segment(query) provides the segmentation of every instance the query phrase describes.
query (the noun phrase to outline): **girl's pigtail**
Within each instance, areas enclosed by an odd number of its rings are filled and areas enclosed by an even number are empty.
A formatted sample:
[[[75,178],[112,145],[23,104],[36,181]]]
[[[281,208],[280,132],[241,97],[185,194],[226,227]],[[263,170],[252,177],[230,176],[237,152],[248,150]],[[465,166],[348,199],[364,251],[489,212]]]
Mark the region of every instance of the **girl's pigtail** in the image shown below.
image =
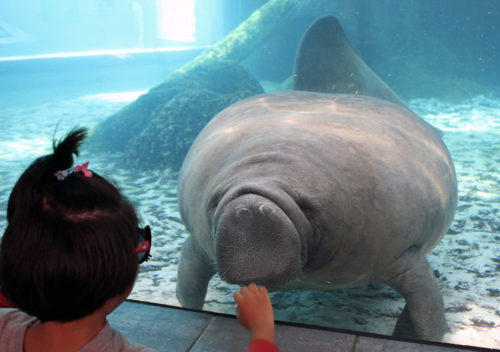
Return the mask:
[[[77,156],[79,155],[79,148],[87,136],[87,129],[83,128],[79,128],[71,131],[68,134],[64,139],[59,141],[60,142],[53,141],[53,148],[54,152],[53,154],[54,162],[56,170],[52,170],[55,172],[62,169],[66,169],[72,166],[73,162],[73,154]]]

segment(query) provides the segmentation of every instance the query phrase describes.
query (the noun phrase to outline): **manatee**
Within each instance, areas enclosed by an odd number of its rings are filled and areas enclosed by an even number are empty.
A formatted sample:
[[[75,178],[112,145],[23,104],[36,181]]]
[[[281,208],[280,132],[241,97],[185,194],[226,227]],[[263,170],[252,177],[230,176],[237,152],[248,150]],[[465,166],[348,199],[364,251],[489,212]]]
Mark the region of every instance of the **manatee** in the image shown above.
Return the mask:
[[[342,92],[349,84],[325,84],[319,74],[313,77],[307,60],[297,60],[295,88],[305,88],[304,82],[314,81],[320,87],[329,87],[325,93],[300,90],[269,93],[246,99],[230,106],[214,117],[199,134],[186,157],[179,175],[178,199],[181,216],[190,235],[181,250],[176,293],[183,307],[199,308],[203,306],[209,280],[216,272],[227,283],[244,285],[252,282],[266,286],[272,291],[288,289],[332,290],[382,282],[388,284],[404,297],[406,304],[394,330],[395,335],[435,340],[441,339],[447,328],[442,297],[434,274],[425,257],[447,231],[454,215],[457,199],[456,175],[449,152],[435,129],[407,108],[385,84],[377,85],[377,97],[392,97],[388,100],[366,95],[380,79],[366,64],[350,65],[363,60],[352,49],[339,53],[349,73],[343,77],[356,77],[357,92]],[[345,37],[331,30],[343,31],[335,18],[329,17],[313,24],[302,40],[297,57],[305,57],[302,49],[315,47],[306,42],[321,34],[316,25],[328,29],[328,33],[348,43],[335,47],[351,48]],[[334,79],[343,71],[338,67],[324,75],[324,80]],[[315,50],[326,50],[321,44]],[[329,55],[333,61],[335,57],[332,51]],[[324,64],[316,67],[326,70]]]

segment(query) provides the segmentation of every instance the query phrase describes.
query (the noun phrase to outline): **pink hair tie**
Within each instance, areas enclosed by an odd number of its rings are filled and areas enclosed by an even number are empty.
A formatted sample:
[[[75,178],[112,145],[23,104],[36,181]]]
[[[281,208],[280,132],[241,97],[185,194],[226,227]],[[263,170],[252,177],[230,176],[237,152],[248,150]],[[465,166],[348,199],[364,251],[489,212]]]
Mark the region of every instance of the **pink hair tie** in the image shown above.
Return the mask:
[[[78,165],[74,167],[63,170],[58,171],[54,174],[59,181],[61,181],[74,172],[79,172],[83,173],[84,176],[88,178],[92,177],[92,173],[88,168],[89,160],[81,165]]]

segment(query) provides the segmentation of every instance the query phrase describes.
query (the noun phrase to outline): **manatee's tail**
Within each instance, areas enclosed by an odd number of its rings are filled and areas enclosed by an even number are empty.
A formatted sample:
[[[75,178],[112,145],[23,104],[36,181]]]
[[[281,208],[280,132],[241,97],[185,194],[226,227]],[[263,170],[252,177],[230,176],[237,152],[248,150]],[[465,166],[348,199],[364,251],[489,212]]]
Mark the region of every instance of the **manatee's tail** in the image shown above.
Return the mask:
[[[303,37],[296,57],[294,77],[294,89],[328,93],[356,94],[377,97],[397,104],[406,107],[405,103],[394,92],[360,57],[351,46],[337,18],[329,15],[314,22]]]

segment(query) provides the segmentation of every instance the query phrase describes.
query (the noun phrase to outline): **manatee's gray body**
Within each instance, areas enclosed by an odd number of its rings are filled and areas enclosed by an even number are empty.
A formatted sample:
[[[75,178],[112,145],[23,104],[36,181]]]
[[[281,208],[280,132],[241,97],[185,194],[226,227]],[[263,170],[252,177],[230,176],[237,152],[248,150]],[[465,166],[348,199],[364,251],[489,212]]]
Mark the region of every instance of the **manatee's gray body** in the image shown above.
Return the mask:
[[[395,329],[395,334],[439,340],[446,328],[442,298],[432,271],[424,257],[438,242],[450,225],[456,206],[456,178],[449,153],[435,129],[404,107],[376,98],[351,94],[327,94],[297,91],[261,95],[235,104],[221,112],[205,127],[192,146],[181,169],[178,194],[181,216],[190,234],[183,248],[178,272],[177,295],[183,307],[202,308],[208,282],[216,272],[227,282],[239,284],[259,283],[273,290],[292,288],[329,290],[385,281],[403,295],[407,303]]]

